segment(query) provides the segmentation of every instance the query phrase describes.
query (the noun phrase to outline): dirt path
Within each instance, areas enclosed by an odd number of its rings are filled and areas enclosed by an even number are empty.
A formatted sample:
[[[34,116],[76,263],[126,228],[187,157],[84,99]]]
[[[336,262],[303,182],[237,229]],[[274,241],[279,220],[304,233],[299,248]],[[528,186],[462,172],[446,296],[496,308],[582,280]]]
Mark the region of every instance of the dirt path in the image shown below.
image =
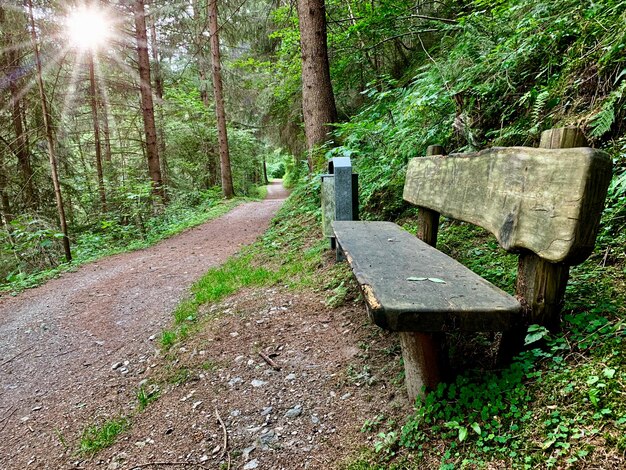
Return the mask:
[[[128,388],[128,377],[141,377],[158,348],[154,336],[170,323],[172,311],[192,283],[210,267],[222,263],[243,245],[250,243],[265,230],[287,194],[278,182],[269,187],[267,200],[241,205],[226,215],[144,250],[115,256],[90,264],[15,297],[0,297],[0,469],[35,468],[59,468],[66,459],[65,436],[74,436],[96,414],[121,407]]]

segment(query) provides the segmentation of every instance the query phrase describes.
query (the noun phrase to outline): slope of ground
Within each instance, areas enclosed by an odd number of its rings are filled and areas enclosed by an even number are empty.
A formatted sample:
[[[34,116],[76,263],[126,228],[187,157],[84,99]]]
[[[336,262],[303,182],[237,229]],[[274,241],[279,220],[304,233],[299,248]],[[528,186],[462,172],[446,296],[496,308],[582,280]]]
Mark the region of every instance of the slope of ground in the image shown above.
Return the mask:
[[[392,337],[369,324],[361,303],[352,298],[355,290],[349,288],[340,308],[329,306],[322,286],[291,288],[280,283],[271,287],[248,288],[216,304],[201,306],[198,332],[165,352],[159,345],[160,333],[171,324],[171,313],[194,280],[264,232],[285,195],[272,186],[265,202],[245,204],[221,218],[142,251],[115,256],[87,266],[20,295],[0,299],[0,337],[2,348],[0,379],[0,468],[70,469],[201,468],[289,469],[335,467],[373,438],[371,432],[408,414],[410,406],[403,392],[398,349]],[[124,428],[109,447],[92,453],[99,444],[80,451],[86,440],[106,440],[107,426]],[[335,276],[334,256],[324,253],[319,268],[321,280]]]
[[[189,285],[209,268],[223,262],[243,245],[250,243],[265,230],[287,194],[278,182],[271,186],[266,201],[243,204],[222,217],[145,250],[114,256],[89,265],[14,297],[5,296],[0,299],[0,468],[22,468],[30,462],[32,468],[59,468],[66,459],[65,440],[71,441],[90,419],[104,409],[115,409],[125,402],[125,394],[142,376],[156,348],[153,339],[170,320],[171,311],[186,293]],[[112,368],[119,361],[120,367]]]

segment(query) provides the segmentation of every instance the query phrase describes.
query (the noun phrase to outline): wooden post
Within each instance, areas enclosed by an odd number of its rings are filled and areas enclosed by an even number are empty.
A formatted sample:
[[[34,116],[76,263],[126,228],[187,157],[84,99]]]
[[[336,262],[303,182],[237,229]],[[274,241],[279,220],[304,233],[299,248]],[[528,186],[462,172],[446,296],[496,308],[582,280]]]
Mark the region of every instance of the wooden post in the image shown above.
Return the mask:
[[[432,389],[441,381],[442,345],[443,333],[400,332],[399,334],[405,371],[405,381],[409,399],[412,403],[418,396],[422,396],[425,388]],[[417,237],[434,247],[436,246],[440,213],[418,206]],[[437,145],[428,146],[426,156],[445,155],[444,147]]]
[[[526,311],[527,317],[527,324],[540,324],[554,332],[560,329],[560,320],[559,316],[569,275],[569,266],[561,263],[550,263],[531,253],[523,253],[519,259],[516,293]],[[547,130],[542,133],[540,147],[548,149],[581,147],[586,145],[586,140],[581,130],[574,127],[566,127]]]
[[[423,396],[425,389],[434,389],[440,381],[440,360],[441,352],[440,347],[439,334],[432,334],[416,332],[400,332],[399,334],[405,372],[405,383],[407,388],[408,398],[413,403],[418,396]]]
[[[423,207],[418,207],[418,230],[417,237],[434,247],[436,246],[440,213]],[[436,145],[432,145],[427,148],[426,156],[445,155],[445,150],[442,146]]]

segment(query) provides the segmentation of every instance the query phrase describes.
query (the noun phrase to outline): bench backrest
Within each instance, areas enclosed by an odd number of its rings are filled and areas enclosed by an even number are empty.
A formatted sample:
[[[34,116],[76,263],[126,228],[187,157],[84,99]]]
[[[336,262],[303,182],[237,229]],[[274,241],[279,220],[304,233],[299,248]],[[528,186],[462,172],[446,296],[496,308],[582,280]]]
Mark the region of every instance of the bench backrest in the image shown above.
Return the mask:
[[[411,203],[459,220],[466,221],[482,227],[494,234],[502,247],[508,251],[530,251],[546,261],[573,265],[584,261],[593,249],[611,175],[612,161],[606,152],[585,147],[561,149],[552,149],[521,147],[494,148],[471,154],[457,154],[414,158],[409,163],[404,190],[404,199]]]

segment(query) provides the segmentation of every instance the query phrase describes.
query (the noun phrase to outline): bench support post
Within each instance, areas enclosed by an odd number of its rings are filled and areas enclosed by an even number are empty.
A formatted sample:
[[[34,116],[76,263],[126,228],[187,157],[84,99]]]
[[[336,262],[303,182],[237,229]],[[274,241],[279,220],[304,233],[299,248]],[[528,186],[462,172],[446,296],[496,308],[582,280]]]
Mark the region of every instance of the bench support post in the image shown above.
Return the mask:
[[[439,346],[439,342],[435,335],[416,332],[399,332],[405,371],[405,379],[409,400],[413,403],[418,396],[424,396],[424,389],[434,389],[440,381],[441,374],[439,368],[441,352]]]
[[[410,402],[414,402],[417,397],[423,395],[426,389],[434,389],[441,380],[441,373],[442,353],[441,349],[442,339],[442,334],[431,334],[416,332],[400,332],[400,339],[405,371],[405,381]],[[417,232],[418,238],[436,248],[440,214],[424,207],[418,207]],[[437,145],[432,145],[427,148],[426,156],[445,155],[444,147]]]
[[[569,266],[546,261],[533,254],[524,254],[519,257],[518,274],[516,291],[522,303],[528,310],[529,316],[528,321],[532,324],[539,324],[546,327],[552,331],[558,331],[560,324],[560,312],[563,302],[567,282],[569,278]],[[547,149],[573,148],[587,145],[586,138],[580,129],[575,127],[564,127],[547,130],[542,133],[539,147]]]
[[[531,324],[539,324],[554,332],[560,330],[560,313],[564,298],[566,285],[569,278],[569,266],[559,263],[549,263],[533,253],[524,253],[519,256],[518,271],[516,285],[516,295],[522,304],[526,315],[522,320],[520,325],[503,334],[499,354],[499,363],[507,362],[517,353],[522,350],[527,326]],[[586,138],[580,129],[573,127],[566,127],[547,130],[542,133],[539,147],[547,149],[570,148],[582,147],[587,145]]]
[[[562,307],[566,285],[569,278],[569,266],[558,263],[550,263],[533,254],[521,254],[519,259],[516,291],[523,305],[529,313],[528,321],[532,324],[539,324],[554,332],[559,330],[559,314]]]

